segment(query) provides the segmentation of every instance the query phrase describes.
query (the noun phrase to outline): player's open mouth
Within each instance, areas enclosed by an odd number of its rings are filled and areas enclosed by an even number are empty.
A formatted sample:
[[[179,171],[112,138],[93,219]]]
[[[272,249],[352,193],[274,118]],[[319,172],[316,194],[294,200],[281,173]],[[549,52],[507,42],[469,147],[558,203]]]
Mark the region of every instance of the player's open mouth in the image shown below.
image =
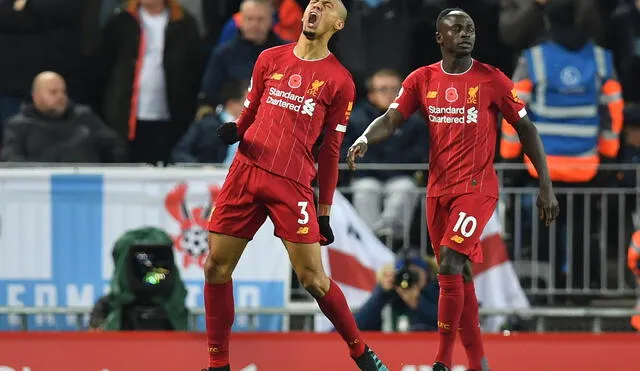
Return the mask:
[[[315,26],[318,20],[319,16],[319,15],[317,12],[313,11],[309,13],[308,20],[308,25],[313,27],[314,26]]]

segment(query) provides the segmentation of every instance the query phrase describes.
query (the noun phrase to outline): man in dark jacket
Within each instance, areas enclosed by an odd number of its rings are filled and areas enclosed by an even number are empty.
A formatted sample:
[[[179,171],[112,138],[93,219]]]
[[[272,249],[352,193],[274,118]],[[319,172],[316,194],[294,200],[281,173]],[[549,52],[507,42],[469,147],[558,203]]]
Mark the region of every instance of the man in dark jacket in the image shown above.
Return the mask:
[[[216,99],[224,85],[231,80],[249,80],[255,63],[260,53],[266,49],[285,43],[272,32],[272,20],[273,8],[270,0],[245,0],[242,5],[240,14],[244,21],[240,24],[240,34],[230,41],[217,47],[212,53],[205,70],[200,89],[199,100],[200,105],[196,118],[198,120],[213,112],[213,108],[220,103]]]
[[[17,162],[55,162],[78,163],[124,162],[125,158],[124,144],[117,136],[115,132],[108,127],[87,107],[70,104],[67,97],[65,83],[61,76],[52,72],[43,72],[34,79],[32,96],[33,104],[23,106],[22,112],[9,119],[6,127],[2,152],[2,160]]]
[[[81,98],[81,76],[77,73],[80,62],[80,51],[81,25],[84,0],[2,0],[0,6],[0,132],[4,122],[11,116],[19,112],[21,102],[29,97],[31,84],[36,75],[45,70],[51,70],[60,73],[66,79],[70,96],[77,100]]]
[[[246,82],[231,81],[226,85],[221,94],[220,101],[224,102],[216,108],[216,115],[210,115],[199,121],[194,122],[187,132],[177,144],[172,153],[172,161],[178,163],[223,163],[230,165],[238,145],[237,143],[230,146],[222,142],[217,135],[217,129],[221,124],[226,122],[235,121],[242,111],[244,102],[246,98],[248,83]]]
[[[633,102],[640,103],[640,87],[638,83],[640,80],[640,0],[629,0],[628,3],[620,5],[614,12],[608,29],[609,33],[609,46],[613,53],[625,96],[625,100]]]
[[[167,162],[172,148],[187,129],[195,114],[195,108],[202,63],[201,42],[196,22],[175,0],[129,0],[125,9],[115,14],[106,25],[97,54],[96,74],[99,79],[98,86],[102,95],[102,113],[105,120],[121,137],[129,140],[132,162]]]
[[[379,236],[398,237],[410,226],[413,212],[418,200],[417,184],[413,176],[414,171],[382,170],[370,170],[354,172],[353,187],[353,205],[363,219]],[[370,122],[384,112],[394,100],[401,88],[401,79],[398,73],[392,70],[379,70],[366,83],[368,92],[367,99],[357,104],[352,113],[343,143],[342,153],[345,158],[349,144],[354,142],[364,131]],[[426,124],[416,115],[409,118],[395,134],[387,141],[370,147],[369,151],[363,161],[371,163],[426,163],[428,155],[428,130]]]

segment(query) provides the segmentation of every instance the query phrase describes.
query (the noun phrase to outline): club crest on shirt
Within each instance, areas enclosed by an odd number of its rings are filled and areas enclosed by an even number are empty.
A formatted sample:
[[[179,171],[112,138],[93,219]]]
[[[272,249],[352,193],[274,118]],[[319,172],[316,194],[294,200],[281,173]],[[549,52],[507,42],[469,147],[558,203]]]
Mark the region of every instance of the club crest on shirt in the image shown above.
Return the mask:
[[[457,90],[455,87],[450,87],[446,89],[445,94],[445,98],[447,101],[448,102],[452,103],[457,101],[459,97]]]
[[[302,84],[302,76],[298,74],[292,74],[294,75],[290,76],[288,83],[289,87],[293,89],[299,88]]]
[[[477,97],[479,89],[479,86],[474,86],[476,87],[471,87],[468,89],[467,96],[467,104],[477,104]]]
[[[314,80],[311,85],[307,92],[308,95],[315,96],[317,95],[319,90],[325,83],[325,81],[318,80]]]
[[[513,100],[519,103],[521,102],[521,101],[517,93],[517,91],[515,88],[511,90],[511,95],[512,93]]]

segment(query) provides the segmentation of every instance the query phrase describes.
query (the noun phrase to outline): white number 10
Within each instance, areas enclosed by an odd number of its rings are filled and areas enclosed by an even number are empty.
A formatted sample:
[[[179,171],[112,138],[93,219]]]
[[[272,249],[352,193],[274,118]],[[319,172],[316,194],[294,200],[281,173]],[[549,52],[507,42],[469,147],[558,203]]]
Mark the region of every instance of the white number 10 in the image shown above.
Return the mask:
[[[470,237],[475,231],[477,226],[477,222],[476,218],[472,216],[467,216],[466,212],[460,212],[459,217],[453,229],[454,232],[458,232],[460,229],[460,233],[465,237]]]
[[[306,209],[308,205],[308,202],[304,201],[300,201],[302,202],[298,202],[298,206],[301,208],[300,213],[302,217],[302,218],[297,220],[298,223],[303,225],[308,223],[309,219],[309,215]]]

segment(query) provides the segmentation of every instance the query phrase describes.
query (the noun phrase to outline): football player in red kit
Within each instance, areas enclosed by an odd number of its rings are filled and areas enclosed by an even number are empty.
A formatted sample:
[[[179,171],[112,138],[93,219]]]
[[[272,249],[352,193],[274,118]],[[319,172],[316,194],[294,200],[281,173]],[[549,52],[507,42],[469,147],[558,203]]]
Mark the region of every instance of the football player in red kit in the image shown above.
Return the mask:
[[[244,110],[236,122],[224,123],[218,130],[219,137],[228,144],[241,142],[209,220],[209,253],[205,265],[205,302],[209,360],[209,371],[229,370],[229,338],[234,317],[232,273],[246,246],[269,215],[275,227],[275,235],[283,241],[298,279],[317,301],[321,310],[333,324],[348,346],[351,356],[361,371],[387,371],[386,367],[364,342],[341,290],[324,272],[321,257],[321,244],[330,244],[334,239],[329,222],[329,218],[333,195],[337,184],[339,152],[354,99],[355,88],[351,75],[328,49],[328,42],[332,35],[344,27],[347,11],[340,0],[311,0],[304,13],[302,34],[297,43],[271,48],[261,53],[254,67]],[[312,183],[316,176],[314,147],[322,140],[317,159],[318,164],[319,204],[316,212]]]
[[[372,122],[359,139],[349,148],[348,159],[350,167],[355,170],[355,160],[364,155],[369,145],[379,142],[390,136],[409,116],[419,109],[429,125],[430,137],[430,162],[426,204],[428,229],[439,266],[440,295],[438,312],[439,346],[433,367],[433,371],[446,371],[451,367],[453,349],[458,331],[467,354],[470,370],[485,371],[489,369],[482,345],[479,323],[478,304],[471,274],[471,262],[482,262],[482,253],[479,243],[480,236],[498,201],[498,180],[493,164],[498,125],[497,120],[499,112],[515,127],[526,152],[540,175],[540,190],[537,202],[541,219],[548,225],[558,216],[559,208],[552,188],[542,143],[534,125],[529,119],[524,105],[516,95],[513,82],[496,68],[473,59],[471,55],[475,41],[474,22],[468,14],[459,8],[445,9],[438,17],[436,39],[441,48],[442,61],[416,70],[407,77],[398,96],[385,113]]]

